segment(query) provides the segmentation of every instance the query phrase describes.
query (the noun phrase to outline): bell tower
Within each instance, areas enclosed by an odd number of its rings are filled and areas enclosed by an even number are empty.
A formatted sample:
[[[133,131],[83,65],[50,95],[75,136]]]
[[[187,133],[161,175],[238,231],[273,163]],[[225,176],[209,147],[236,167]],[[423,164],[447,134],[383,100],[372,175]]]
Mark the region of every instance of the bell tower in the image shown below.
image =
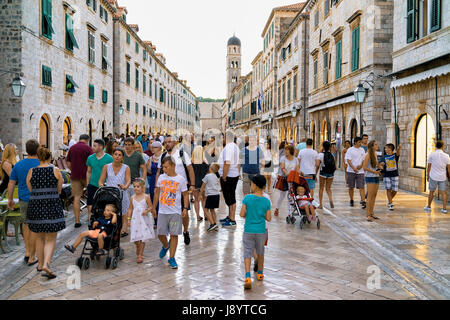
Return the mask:
[[[232,91],[237,84],[240,76],[241,76],[241,43],[239,39],[233,35],[228,41],[227,46],[227,77],[227,99],[230,98]]]

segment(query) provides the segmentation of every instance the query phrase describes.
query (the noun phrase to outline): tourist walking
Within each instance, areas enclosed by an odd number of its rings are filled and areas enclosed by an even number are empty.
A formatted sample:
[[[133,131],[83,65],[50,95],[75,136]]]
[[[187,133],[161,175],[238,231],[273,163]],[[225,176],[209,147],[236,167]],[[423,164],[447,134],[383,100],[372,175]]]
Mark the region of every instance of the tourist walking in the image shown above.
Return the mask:
[[[374,207],[377,194],[379,186],[379,182],[382,169],[385,163],[378,163],[376,153],[379,149],[377,141],[373,140],[368,143],[368,150],[365,156],[363,163],[363,168],[365,172],[365,180],[367,187],[367,220],[371,222],[374,219],[379,219],[374,213]]]
[[[318,157],[318,153],[313,148],[313,139],[307,139],[306,144],[306,148],[301,150],[298,155],[300,166],[300,173],[306,180],[310,189],[311,196],[314,197],[314,192],[316,179],[316,175],[318,170],[318,167],[316,161]]]
[[[263,172],[267,182],[266,184],[267,188],[267,193],[271,195],[272,189],[271,191],[272,185],[272,174],[274,170],[274,154],[272,151],[271,145],[271,141],[267,140],[264,144],[264,165]]]
[[[25,146],[28,157],[18,162],[12,169],[8,185],[8,210],[15,210],[15,205],[13,197],[14,195],[14,189],[17,182],[18,187],[19,205],[22,221],[22,230],[25,247],[25,254],[24,261],[30,266],[36,263],[37,260],[35,256],[36,252],[36,235],[30,231],[27,221],[27,213],[30,194],[27,184],[27,178],[29,170],[40,165],[37,155],[37,151],[39,147],[39,142],[33,139],[26,142]]]
[[[349,192],[350,202],[350,206],[353,207],[354,205],[354,188],[359,189],[360,193],[362,208],[364,209],[366,208],[365,195],[365,178],[364,174],[363,163],[365,156],[365,152],[361,145],[362,140],[361,137],[356,137],[354,140],[354,146],[349,148],[345,156],[345,160],[347,163],[347,181]]]
[[[383,180],[385,188],[387,195],[388,202],[387,206],[390,211],[394,210],[393,200],[396,195],[398,191],[399,180],[398,163],[400,155],[401,149],[401,145],[398,146],[396,152],[394,152],[396,147],[392,144],[387,144],[384,149],[385,150],[385,154],[382,159],[385,164],[383,170]]]
[[[67,160],[69,168],[72,171],[70,176],[71,182],[72,194],[74,198],[73,203],[73,209],[75,217],[75,228],[81,227],[80,216],[80,200],[84,193],[84,189],[87,187],[87,183],[86,178],[87,168],[86,163],[89,156],[94,153],[92,149],[88,144],[90,139],[89,135],[85,134],[82,134],[79,139],[79,142],[71,147],[67,155]]]
[[[12,144],[7,144],[4,149],[1,159],[0,170],[0,178],[1,182],[0,187],[0,196],[3,195],[4,191],[7,190],[10,178],[11,173],[15,164],[17,163],[17,159],[18,151],[16,145]]]
[[[104,152],[104,141],[101,139],[96,139],[93,144],[93,148],[94,154],[89,156],[86,162],[87,169],[86,178],[87,183],[88,181],[87,192],[87,204],[88,208],[89,220],[90,220],[91,215],[94,196],[99,187],[98,183],[104,166],[108,164],[113,162],[113,157],[110,155]]]
[[[147,170],[144,159],[142,155],[143,154],[136,150],[135,139],[130,137],[125,139],[125,143],[124,144],[125,148],[125,152],[124,156],[123,163],[129,167],[130,171],[131,179],[132,183],[136,178],[140,178],[146,181],[147,174]],[[121,237],[126,237],[128,234],[128,223],[127,219],[123,215],[122,220],[122,230]],[[134,193],[133,185],[129,184],[126,192],[129,199]],[[128,206],[125,210],[128,211]]]
[[[320,201],[319,209],[323,209],[323,193],[325,188],[328,195],[329,200],[331,209],[335,207],[334,206],[331,187],[333,182],[334,177],[334,173],[336,169],[336,159],[333,155],[331,151],[331,145],[329,141],[324,141],[322,145],[323,150],[318,156],[316,165],[320,168],[319,177],[319,203]]]
[[[146,167],[148,166],[146,165],[150,157],[149,155],[143,152],[143,148],[142,144],[137,141],[135,143],[135,150],[139,153],[140,153],[144,160],[145,164]],[[146,177],[143,177],[142,167],[139,170],[140,177],[145,181],[145,187],[144,192],[148,189],[148,185]],[[147,169],[147,173],[146,173],[148,176],[148,168]],[[133,189],[133,194],[134,192],[134,187]],[[133,179],[132,181],[134,181]]]
[[[368,150],[368,148],[369,138],[367,134],[363,134],[361,137],[362,139],[361,143],[361,147],[366,153]]]
[[[450,175],[450,158],[448,154],[443,151],[444,147],[444,143],[441,139],[436,142],[436,151],[430,154],[427,160],[427,181],[429,181],[429,191],[427,207],[423,208],[427,211],[431,211],[431,204],[433,200],[435,191],[438,187],[440,193],[442,197],[443,205],[441,212],[445,214],[447,213],[446,204],[447,206],[447,194],[446,190],[447,180]]]
[[[346,184],[348,183],[347,180],[347,166],[348,166],[346,161],[345,160],[345,156],[348,150],[352,145],[350,140],[346,140],[344,143],[344,149],[342,151],[342,155],[344,170],[345,180]]]
[[[291,145],[285,143],[284,156],[280,160],[279,165],[280,163],[280,173],[277,180],[276,187],[279,191],[278,199],[276,203],[276,207],[274,213],[275,217],[279,215],[279,209],[283,201],[283,200],[287,200],[289,213],[291,209],[289,205],[288,198],[288,189],[287,178],[290,172],[294,171],[298,173],[300,172],[300,168],[299,161],[295,156],[295,148]]]
[[[128,211],[130,197],[128,192],[125,191],[130,187],[131,181],[131,170],[127,165],[123,163],[124,155],[124,151],[121,149],[116,149],[113,154],[113,162],[104,166],[102,170],[101,176],[99,180],[99,187],[107,186],[110,187],[114,187],[122,191],[122,221],[127,219],[126,215]]]
[[[261,170],[264,166],[264,155],[261,149],[257,143],[257,136],[251,133],[248,137],[248,146],[244,147],[240,152],[240,160],[242,171],[242,186],[244,196],[251,192],[250,187],[250,177],[260,174]]]
[[[220,221],[224,227],[232,227],[236,226],[235,216],[236,212],[236,189],[239,178],[240,166],[239,160],[240,158],[240,151],[238,145],[234,142],[235,136],[231,130],[228,130],[225,135],[225,139],[226,145],[220,154],[218,162],[220,166],[219,172],[221,188],[225,202],[228,207],[228,216]]]
[[[203,211],[205,215],[205,204],[206,198],[203,198],[200,192],[201,187],[203,178],[205,177],[209,170],[209,165],[205,158],[205,153],[201,145],[198,145],[194,148],[191,159],[192,165],[194,171],[195,179],[195,188],[193,192],[194,200],[194,207],[197,218],[197,221],[203,221],[203,217],[200,216],[200,202],[202,205]]]
[[[265,188],[266,180],[264,176],[259,174],[251,177],[251,194],[245,196],[242,202],[242,206],[240,216],[245,219],[243,239],[244,255],[245,274],[244,289],[251,289],[251,276],[250,272],[251,264],[251,258],[253,257],[256,249],[257,261],[257,281],[263,281],[264,251],[264,245],[267,239],[266,228],[266,221],[271,222],[271,206],[270,201],[264,196],[263,191]],[[294,155],[295,149],[292,145],[292,156]]]
[[[57,233],[66,228],[62,203],[59,196],[62,190],[63,179],[60,170],[51,164],[52,157],[50,152],[47,148],[39,147],[37,154],[40,164],[36,167],[29,170],[27,177],[27,184],[30,195],[27,213],[27,223],[31,232],[36,233],[36,250],[38,258],[38,263],[37,270],[46,272],[42,275],[50,279],[57,278],[54,272],[50,269],[50,265],[55,247],[57,235]],[[70,149],[72,150],[77,146],[75,145]]]
[[[189,192],[193,192],[195,185],[195,177],[190,157],[184,151],[184,150],[175,145],[176,141],[172,139],[171,135],[167,135],[164,142],[164,146],[166,151],[161,155],[160,160],[158,164],[158,170],[156,180],[157,182],[162,170],[162,159],[168,157],[172,157],[175,164],[175,172],[179,175],[185,179],[188,186]],[[184,230],[183,234],[185,246],[190,244],[190,237],[188,229],[189,227],[189,215],[187,215],[182,217],[183,227]],[[190,209],[190,203],[189,200],[187,206],[189,212]],[[182,196],[184,197],[184,193]]]
[[[210,225],[207,231],[218,230],[217,219],[215,210],[219,208],[220,200],[220,185],[218,175],[217,177],[220,167],[217,163],[210,165],[208,174],[202,179],[202,186],[200,192],[203,198],[205,198],[204,213],[207,220],[209,221]]]
[[[112,156],[113,152],[119,145],[119,144],[116,140],[112,139],[113,140],[110,140],[106,143],[105,152],[111,156]]]
[[[158,163],[159,163],[162,152],[162,144],[158,141],[156,141],[152,143],[151,148],[153,154],[149,159],[146,165],[147,167],[147,178],[149,190],[148,191],[153,204],[154,198],[154,192],[156,181],[156,177],[158,170]]]
[[[162,158],[161,164],[164,173],[159,176],[156,184],[155,193],[155,199],[152,212],[155,217],[156,213],[156,206],[160,203],[158,215],[157,234],[162,244],[162,248],[159,255],[160,259],[164,258],[170,249],[168,263],[172,269],[177,269],[178,265],[175,259],[175,255],[178,243],[178,237],[182,232],[182,218],[188,218],[188,203],[189,205],[188,190],[186,180],[183,176],[177,174],[175,162],[172,156]],[[170,236],[170,241],[167,240],[167,236]]]

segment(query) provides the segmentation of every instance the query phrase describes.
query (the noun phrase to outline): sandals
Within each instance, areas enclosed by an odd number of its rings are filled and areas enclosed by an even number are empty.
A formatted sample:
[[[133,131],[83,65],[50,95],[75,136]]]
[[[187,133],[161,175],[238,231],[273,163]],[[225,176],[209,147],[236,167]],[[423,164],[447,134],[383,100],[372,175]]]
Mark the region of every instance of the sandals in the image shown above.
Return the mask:
[[[203,217],[198,217],[200,218],[197,218],[198,223],[199,222],[203,221]]]
[[[375,220],[371,217],[373,216],[368,216],[367,219],[367,221],[372,222]]]
[[[31,262],[27,263],[27,266],[32,266],[36,264],[37,262],[38,264],[38,259],[37,259],[33,262]]]
[[[379,219],[379,217],[378,217],[373,214],[370,216],[374,219]]]
[[[143,256],[139,255],[138,256],[136,261],[139,265],[139,263],[143,263]]]
[[[122,238],[125,237],[129,235],[127,232],[122,232],[124,233],[121,233],[120,237]]]
[[[66,245],[63,247],[72,253],[74,253],[76,249],[73,245]]]
[[[41,275],[45,277],[46,277],[50,280],[55,278],[57,277],[52,271],[45,267],[43,267],[42,270],[43,271],[46,273]]]

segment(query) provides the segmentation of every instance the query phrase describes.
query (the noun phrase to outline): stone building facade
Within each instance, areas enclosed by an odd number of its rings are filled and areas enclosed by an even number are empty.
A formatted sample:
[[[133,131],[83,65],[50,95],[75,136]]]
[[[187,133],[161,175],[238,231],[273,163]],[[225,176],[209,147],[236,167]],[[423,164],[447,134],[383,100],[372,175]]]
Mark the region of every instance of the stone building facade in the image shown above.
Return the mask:
[[[314,146],[318,149],[323,141],[336,139],[339,149],[345,140],[352,140],[363,133],[368,134],[370,139],[376,139],[382,146],[387,142],[386,135],[387,126],[391,118],[391,99],[389,89],[390,82],[386,76],[392,70],[392,45],[393,1],[370,0],[366,1],[352,1],[338,0],[334,1],[318,0],[310,0],[305,8],[310,14],[309,48],[310,52],[309,65],[309,97],[308,110],[310,118],[309,135],[314,141]],[[366,90],[365,100],[361,104],[355,102],[354,91],[361,82]]]
[[[394,17],[393,34],[394,44],[392,56],[393,60],[393,71],[391,75],[393,79],[391,86],[393,116],[388,126],[388,136],[390,141],[403,146],[399,164],[400,176],[400,187],[404,189],[419,192],[428,191],[426,180],[426,163],[428,155],[435,150],[435,140],[442,139],[446,144],[445,150],[449,153],[450,135],[450,67],[450,2],[438,0],[408,1],[394,0]]]
[[[222,111],[222,107],[223,101],[205,102],[199,100],[198,104],[200,116],[200,124],[201,132],[205,132],[212,129],[221,131],[222,121],[222,114],[221,116]]]
[[[26,87],[23,97],[13,97],[10,84],[15,74],[8,74],[0,78],[0,107],[3,117],[0,132],[3,143],[16,143],[21,153],[25,152],[25,141],[31,138],[39,140],[41,144],[49,148],[56,156],[62,152],[60,148],[67,142],[67,134],[72,133],[76,139],[80,134],[87,133],[95,140],[112,131],[113,81],[112,57],[113,27],[112,18],[116,8],[107,1],[77,1],[57,2],[48,0],[30,1],[5,1],[1,3],[0,19],[3,24],[2,29],[6,31],[0,37],[2,69],[20,74]]]

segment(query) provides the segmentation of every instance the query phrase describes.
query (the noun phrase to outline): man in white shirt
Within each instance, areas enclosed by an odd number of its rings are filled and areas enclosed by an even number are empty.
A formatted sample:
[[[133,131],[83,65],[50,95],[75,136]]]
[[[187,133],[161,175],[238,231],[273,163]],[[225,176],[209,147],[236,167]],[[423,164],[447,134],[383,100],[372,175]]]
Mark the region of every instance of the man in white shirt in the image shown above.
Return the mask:
[[[347,182],[349,190],[350,202],[350,206],[353,207],[354,206],[354,202],[353,198],[355,185],[360,192],[362,208],[364,209],[366,208],[365,195],[365,175],[363,167],[363,163],[365,156],[365,150],[361,147],[362,139],[361,137],[356,137],[354,140],[354,146],[348,149],[345,156],[345,160],[348,165],[347,168]]]
[[[435,191],[438,187],[442,197],[443,203],[442,213],[446,214],[447,195],[446,191],[447,177],[450,172],[450,158],[448,154],[444,153],[443,149],[444,147],[444,143],[441,139],[436,142],[436,151],[430,154],[427,161],[427,181],[429,181],[429,189],[428,204],[424,209],[427,211],[431,210],[431,204],[433,200]]]
[[[76,142],[73,138],[71,134],[68,134],[68,141],[69,141],[68,145],[68,149],[67,152],[74,144],[75,146]]]
[[[308,183],[312,197],[314,196],[314,192],[316,179],[316,175],[319,167],[316,164],[316,160],[318,157],[318,153],[313,148],[313,139],[306,139],[306,148],[301,150],[298,154],[298,157],[300,165],[300,175],[304,176],[304,177]]]
[[[158,163],[158,170],[156,176],[156,180],[157,182],[162,169],[161,163],[162,159],[167,156],[171,156],[175,163],[175,170],[176,174],[182,176],[185,180],[189,182],[189,192],[192,192],[194,190],[195,182],[195,178],[193,169],[192,164],[190,158],[187,153],[182,151],[176,145],[175,147],[176,142],[170,135],[166,135],[164,142],[164,145],[166,152],[162,154]],[[189,246],[190,238],[188,230],[189,224],[189,215],[185,216],[187,217],[183,217],[183,224],[184,230],[183,235],[185,244]],[[186,173],[186,168],[189,176],[189,181]],[[190,210],[190,204],[187,209]]]
[[[218,161],[220,166],[219,173],[221,187],[226,204],[228,206],[229,212],[228,216],[220,221],[224,227],[236,226],[235,218],[236,208],[236,189],[240,173],[240,166],[239,159],[240,151],[238,146],[234,141],[235,137],[233,131],[226,131],[226,145],[220,154]]]

